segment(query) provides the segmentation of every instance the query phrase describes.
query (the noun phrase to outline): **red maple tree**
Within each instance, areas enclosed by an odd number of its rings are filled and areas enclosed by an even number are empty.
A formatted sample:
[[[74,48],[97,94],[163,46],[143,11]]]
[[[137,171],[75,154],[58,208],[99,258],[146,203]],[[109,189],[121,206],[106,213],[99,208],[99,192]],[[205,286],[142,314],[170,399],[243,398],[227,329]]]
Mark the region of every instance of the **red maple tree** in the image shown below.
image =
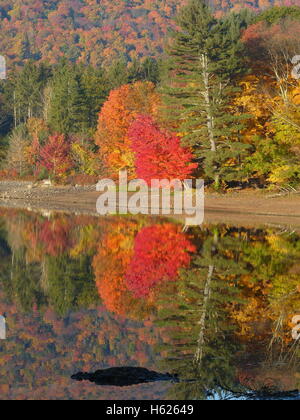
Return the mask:
[[[179,137],[162,130],[158,126],[155,122],[152,117],[145,115],[139,115],[131,126],[128,133],[135,156],[136,173],[139,178],[144,180],[150,185],[152,179],[178,179],[183,180],[191,177],[192,172],[196,169],[198,165],[192,162],[194,157],[190,149],[181,146]]]
[[[66,174],[68,170],[70,170],[72,166],[72,162],[69,156],[70,150],[70,144],[64,135],[57,135],[50,136],[47,142],[44,147],[40,149],[39,166],[47,169],[50,175],[51,175],[55,178],[58,176],[62,176]]]

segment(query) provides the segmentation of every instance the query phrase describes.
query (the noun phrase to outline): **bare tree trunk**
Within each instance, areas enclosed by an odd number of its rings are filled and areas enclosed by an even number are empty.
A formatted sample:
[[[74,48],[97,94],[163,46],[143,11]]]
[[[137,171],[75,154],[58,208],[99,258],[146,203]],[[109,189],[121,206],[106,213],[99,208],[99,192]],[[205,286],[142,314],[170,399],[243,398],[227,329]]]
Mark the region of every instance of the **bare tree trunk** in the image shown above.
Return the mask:
[[[206,54],[201,54],[202,66],[202,73],[204,85],[204,90],[203,94],[205,102],[206,111],[207,127],[210,144],[210,148],[211,152],[216,153],[217,149],[216,139],[214,133],[214,118],[212,114],[212,110],[210,94],[209,77],[210,75],[208,69],[208,60]],[[215,183],[215,187],[218,188],[220,181],[220,177],[217,173],[214,178]]]
[[[49,110],[51,105],[52,97],[52,88],[48,85],[44,90],[43,95],[42,93],[43,111],[43,117],[46,122],[48,122],[49,116]]]
[[[290,57],[288,51],[280,48],[280,53],[277,51],[273,51],[269,47],[269,53],[271,60],[272,65],[272,69],[278,85],[279,94],[283,101],[286,106],[289,102],[288,93],[290,86],[290,78],[291,74],[290,63]]]
[[[17,125],[17,115],[16,100],[16,95],[15,90],[13,95],[14,101],[14,126],[16,129]]]
[[[200,331],[197,344],[197,349],[194,360],[199,365],[201,364],[203,357],[203,352],[204,340],[206,325],[206,320],[208,308],[209,300],[211,293],[211,284],[214,270],[214,266],[210,265],[212,266],[209,266],[209,271],[208,273],[204,291],[204,296],[202,312],[201,318],[199,323],[200,325]]]
[[[11,266],[11,273],[10,271],[11,283],[13,279],[14,266],[15,260],[15,251],[13,247],[12,249],[13,253],[12,251]]]
[[[207,122],[207,126],[210,143],[211,149],[212,152],[216,152],[217,149],[213,130],[214,128],[214,119],[211,113],[210,91],[209,86],[209,80],[208,63],[207,56],[206,54],[202,54],[201,59],[202,57],[202,70],[204,86],[204,90],[203,94],[205,101],[206,106]]]
[[[42,289],[47,293],[49,289],[48,273],[47,268],[46,260],[44,259],[43,258],[41,265],[41,277],[40,281]]]

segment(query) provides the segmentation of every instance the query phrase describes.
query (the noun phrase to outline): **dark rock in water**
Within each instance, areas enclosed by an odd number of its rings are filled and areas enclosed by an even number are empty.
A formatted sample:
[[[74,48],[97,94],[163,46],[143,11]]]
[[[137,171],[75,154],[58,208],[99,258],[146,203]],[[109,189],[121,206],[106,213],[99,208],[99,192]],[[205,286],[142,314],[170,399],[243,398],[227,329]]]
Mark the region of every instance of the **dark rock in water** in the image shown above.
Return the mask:
[[[177,375],[164,374],[155,372],[144,368],[134,367],[120,367],[118,368],[111,368],[103,370],[99,370],[94,373],[85,373],[81,372],[72,376],[71,379],[79,381],[89,381],[95,383],[96,385],[109,386],[127,386],[145,383],[160,381],[178,381]]]

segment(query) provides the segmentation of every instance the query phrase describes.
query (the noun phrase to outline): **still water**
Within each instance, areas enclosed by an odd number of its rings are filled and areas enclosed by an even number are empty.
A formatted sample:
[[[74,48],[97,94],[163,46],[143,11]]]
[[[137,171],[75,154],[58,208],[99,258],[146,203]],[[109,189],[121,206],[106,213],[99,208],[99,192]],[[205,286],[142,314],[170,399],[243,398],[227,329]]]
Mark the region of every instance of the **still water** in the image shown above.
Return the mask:
[[[300,386],[299,345],[300,327],[296,326],[300,319],[300,235],[292,230],[273,227],[251,229],[225,225],[205,225],[184,231],[182,225],[169,220],[125,217],[99,218],[58,214],[45,215],[1,209],[0,218],[0,312],[6,331],[0,342],[0,399],[254,399],[298,399]],[[98,386],[94,383],[73,381],[70,377],[79,372],[94,372],[99,369],[135,366],[178,375],[179,381],[154,382],[129,386]]]

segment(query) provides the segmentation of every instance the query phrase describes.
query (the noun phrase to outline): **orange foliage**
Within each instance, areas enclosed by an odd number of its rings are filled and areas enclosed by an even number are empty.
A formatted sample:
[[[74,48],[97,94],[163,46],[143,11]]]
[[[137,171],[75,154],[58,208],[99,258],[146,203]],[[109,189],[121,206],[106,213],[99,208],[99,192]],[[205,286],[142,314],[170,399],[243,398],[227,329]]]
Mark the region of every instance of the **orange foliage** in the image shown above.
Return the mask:
[[[131,85],[125,85],[111,92],[109,98],[103,107],[99,116],[99,121],[95,141],[100,147],[100,156],[106,167],[109,176],[116,178],[120,170],[127,169],[131,178],[135,178],[134,159],[134,155],[131,149],[131,143],[128,137],[128,129],[138,114],[146,114],[155,117],[160,101],[159,95],[155,91],[155,86],[150,82],[138,82]]]
[[[110,227],[108,232],[99,246],[98,251],[93,260],[93,266],[98,290],[100,296],[108,310],[126,318],[145,319],[157,307],[158,297],[167,282],[176,280],[180,268],[189,266],[190,260],[189,251],[194,253],[195,249],[185,234],[182,233],[178,227],[168,223],[160,225],[154,225],[142,228],[136,236],[136,232],[140,227],[137,222],[119,220]]]
[[[134,298],[128,289],[125,280],[125,273],[133,255],[134,239],[135,232],[138,227],[136,223],[124,221],[120,220],[110,226],[110,230],[99,245],[98,251],[93,260],[93,265],[97,287],[99,294],[108,310],[121,316],[134,319],[144,315],[149,308],[144,301]]]

